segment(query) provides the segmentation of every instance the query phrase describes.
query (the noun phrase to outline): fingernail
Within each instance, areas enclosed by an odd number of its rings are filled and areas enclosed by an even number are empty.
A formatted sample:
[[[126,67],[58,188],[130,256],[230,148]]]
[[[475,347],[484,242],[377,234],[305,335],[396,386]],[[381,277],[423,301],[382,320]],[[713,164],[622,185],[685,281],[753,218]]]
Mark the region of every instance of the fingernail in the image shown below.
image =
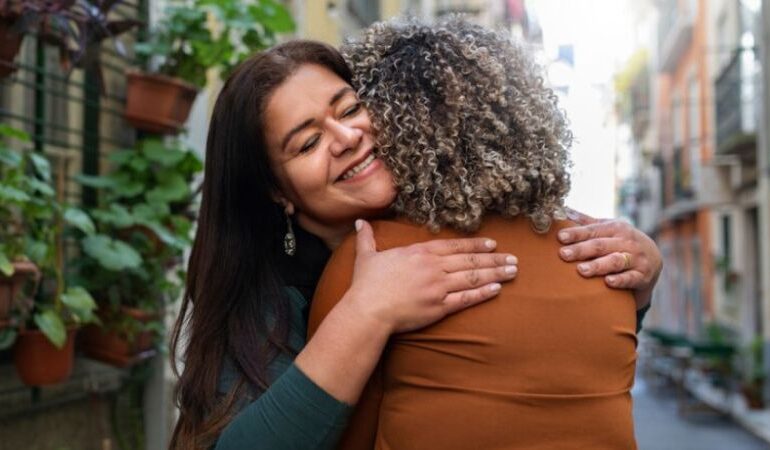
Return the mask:
[[[590,266],[587,264],[579,264],[578,266],[578,270],[583,273],[587,273],[590,269]]]
[[[513,265],[509,266],[506,266],[505,269],[504,269],[507,274],[515,274],[517,271],[517,266]]]
[[[360,231],[363,225],[363,224],[362,220],[359,219],[355,221],[355,228],[357,232]]]
[[[501,284],[497,283],[492,283],[494,284],[489,285],[489,290],[492,292],[496,292],[500,290],[501,288]]]
[[[615,284],[617,280],[617,278],[613,276],[608,276],[607,278],[607,282],[611,284]]]
[[[562,255],[567,258],[568,258],[572,257],[574,253],[572,249],[566,248],[562,248],[561,251]]]
[[[490,249],[494,249],[496,246],[496,242],[493,240],[488,240],[485,242],[485,246]]]
[[[514,256],[512,255],[510,255],[506,257],[506,264],[512,265],[516,265],[518,263],[518,259]]]
[[[565,232],[561,232],[558,234],[558,238],[562,241],[567,241],[569,238],[569,233]]]

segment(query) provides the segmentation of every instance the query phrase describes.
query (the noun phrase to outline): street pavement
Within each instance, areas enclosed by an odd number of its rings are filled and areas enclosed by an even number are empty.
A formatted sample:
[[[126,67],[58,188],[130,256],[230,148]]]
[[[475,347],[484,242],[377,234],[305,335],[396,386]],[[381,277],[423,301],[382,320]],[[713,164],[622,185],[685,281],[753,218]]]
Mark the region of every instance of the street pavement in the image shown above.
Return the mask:
[[[639,450],[770,450],[770,446],[727,418],[712,411],[691,412],[682,418],[677,412],[677,393],[670,387],[652,385],[637,372],[635,387],[633,388],[635,427]]]

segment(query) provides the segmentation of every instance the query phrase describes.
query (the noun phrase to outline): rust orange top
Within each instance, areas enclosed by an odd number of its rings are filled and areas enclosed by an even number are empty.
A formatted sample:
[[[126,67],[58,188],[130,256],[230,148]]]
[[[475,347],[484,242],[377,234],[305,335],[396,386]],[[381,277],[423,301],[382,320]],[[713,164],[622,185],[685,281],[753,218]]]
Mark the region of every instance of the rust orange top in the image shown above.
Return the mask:
[[[520,258],[517,279],[504,284],[497,298],[456,314],[418,331],[393,336],[357,407],[340,448],[353,450],[498,449],[635,449],[630,390],[634,379],[636,355],[635,305],[631,292],[609,289],[601,278],[583,279],[572,264],[559,259],[556,232],[572,223],[558,221],[547,234],[536,234],[524,217],[511,220],[491,215],[475,235],[493,238],[498,242],[497,252],[509,252]],[[310,309],[309,335],[350,286],[355,255],[355,236],[351,236],[335,251],[324,272]],[[450,230],[442,230],[438,236],[419,226],[402,222],[385,221],[373,223],[378,250],[434,239],[467,236]]]

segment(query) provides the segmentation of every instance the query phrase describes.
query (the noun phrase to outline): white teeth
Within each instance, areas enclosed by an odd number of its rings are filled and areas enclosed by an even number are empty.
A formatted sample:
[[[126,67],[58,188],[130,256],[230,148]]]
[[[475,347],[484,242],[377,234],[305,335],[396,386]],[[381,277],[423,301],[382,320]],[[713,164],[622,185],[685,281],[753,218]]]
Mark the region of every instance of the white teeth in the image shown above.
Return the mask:
[[[370,165],[375,159],[374,154],[370,154],[367,158],[346,172],[342,176],[342,180],[346,180],[354,176],[361,171]]]

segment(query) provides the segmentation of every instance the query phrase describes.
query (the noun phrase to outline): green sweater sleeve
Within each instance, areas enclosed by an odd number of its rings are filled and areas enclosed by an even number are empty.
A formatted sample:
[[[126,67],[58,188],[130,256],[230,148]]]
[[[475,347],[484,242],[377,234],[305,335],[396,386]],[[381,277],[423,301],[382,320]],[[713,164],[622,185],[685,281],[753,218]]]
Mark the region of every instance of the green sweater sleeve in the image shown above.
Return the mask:
[[[641,331],[644,318],[651,306],[651,302],[647,304],[647,305],[640,309],[636,311],[636,315],[637,321],[636,330],[637,334]]]
[[[292,364],[258,399],[249,405],[235,417],[221,435],[216,446],[216,450],[257,449],[283,450],[296,449],[312,450],[331,449],[335,447],[346,425],[351,412],[351,407],[335,399],[319,387]]]
[[[281,353],[267,368],[273,381],[267,390],[250,403],[246,404],[221,433],[215,448],[219,450],[257,450],[261,449],[280,450],[298,449],[309,450],[323,450],[335,448],[352,412],[351,406],[337,400],[317,385],[293,364],[290,356]],[[296,289],[288,288],[291,309],[289,337],[289,346],[298,352],[305,346],[308,303]],[[220,391],[225,393],[238,378],[231,364],[226,364],[220,379]]]

